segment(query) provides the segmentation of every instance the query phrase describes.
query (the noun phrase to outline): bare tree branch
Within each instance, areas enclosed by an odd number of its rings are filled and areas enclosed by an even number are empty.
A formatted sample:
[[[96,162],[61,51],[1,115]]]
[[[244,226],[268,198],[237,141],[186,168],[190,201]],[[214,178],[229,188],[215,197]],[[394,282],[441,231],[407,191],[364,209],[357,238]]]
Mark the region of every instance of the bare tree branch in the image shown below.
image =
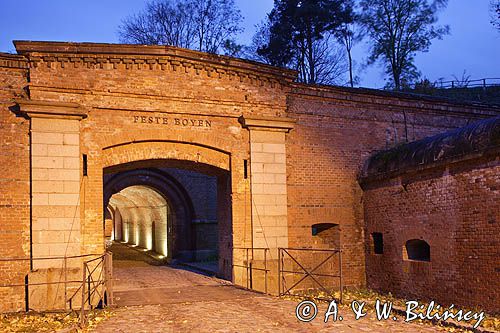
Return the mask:
[[[380,59],[385,66],[385,72],[390,75],[390,86],[398,90],[405,84],[417,79],[421,76],[414,63],[414,59],[417,52],[424,52],[428,51],[431,41],[436,38],[440,39],[450,31],[448,26],[436,26],[437,18],[437,11],[446,6],[448,0],[361,0],[362,15],[361,22],[371,41],[371,51],[368,62],[373,63]]]
[[[234,41],[234,36],[243,30],[240,26],[242,17],[233,0],[153,0],[148,2],[144,11],[126,18],[119,27],[120,40],[125,43],[142,44],[156,44],[177,46],[212,53],[220,53],[224,51],[232,53],[240,47]]]

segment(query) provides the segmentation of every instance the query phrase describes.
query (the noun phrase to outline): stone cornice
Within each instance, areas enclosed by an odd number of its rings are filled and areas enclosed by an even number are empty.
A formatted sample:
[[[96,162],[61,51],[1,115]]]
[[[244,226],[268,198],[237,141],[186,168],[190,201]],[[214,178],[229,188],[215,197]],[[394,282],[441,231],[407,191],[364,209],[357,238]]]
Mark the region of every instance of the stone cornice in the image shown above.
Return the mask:
[[[297,120],[289,118],[271,117],[250,117],[242,116],[238,119],[241,124],[243,128],[258,130],[262,130],[281,131],[288,132],[293,129],[296,121]]]
[[[87,112],[81,108],[79,104],[73,103],[68,103],[52,101],[17,100],[15,101],[18,106],[18,113],[31,118],[53,118],[76,119],[80,120],[87,117]]]
[[[203,72],[210,77],[220,77],[225,76],[249,82],[253,84],[262,86],[267,84],[273,88],[277,86],[280,87],[296,79],[296,72],[291,70],[271,66],[251,61],[168,46],[159,46],[111,44],[18,41],[14,41],[18,53],[29,57],[30,65],[35,68],[43,64],[49,67],[56,63],[63,68],[69,66],[73,67],[102,68],[116,69],[117,67],[128,69],[169,70],[173,71],[190,72],[199,74]]]
[[[29,67],[27,59],[23,56],[19,55],[15,55],[6,53],[0,53],[0,67],[13,68],[27,69]]]

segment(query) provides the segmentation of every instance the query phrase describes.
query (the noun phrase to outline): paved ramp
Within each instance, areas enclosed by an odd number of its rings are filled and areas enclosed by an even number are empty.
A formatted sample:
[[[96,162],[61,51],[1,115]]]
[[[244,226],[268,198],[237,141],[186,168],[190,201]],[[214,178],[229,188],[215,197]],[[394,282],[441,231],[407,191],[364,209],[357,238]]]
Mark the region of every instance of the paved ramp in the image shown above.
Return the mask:
[[[111,309],[113,315],[107,320],[100,323],[92,330],[99,333],[158,332],[246,332],[250,333],[261,332],[277,333],[334,332],[350,332],[394,333],[419,332],[425,333],[444,332],[441,328],[434,326],[404,323],[403,319],[382,321],[375,320],[373,310],[363,319],[355,320],[351,310],[347,305],[339,310],[345,320],[341,321],[324,323],[322,314],[312,322],[298,322],[295,311],[298,301],[284,300],[242,290],[230,285],[225,281],[195,273],[181,268],[162,266],[155,266],[154,262],[144,262],[144,254],[120,245],[114,248],[115,297],[118,307]],[[327,309],[327,304],[318,304],[320,314],[325,313]]]
[[[115,305],[122,306],[166,304],[171,304],[209,300],[220,301],[241,297],[246,299],[250,295],[256,296],[256,294],[236,288],[226,281],[196,272],[183,267],[169,266],[163,266],[153,259],[141,252],[121,244],[114,244],[111,249],[113,253],[114,279],[114,287]]]

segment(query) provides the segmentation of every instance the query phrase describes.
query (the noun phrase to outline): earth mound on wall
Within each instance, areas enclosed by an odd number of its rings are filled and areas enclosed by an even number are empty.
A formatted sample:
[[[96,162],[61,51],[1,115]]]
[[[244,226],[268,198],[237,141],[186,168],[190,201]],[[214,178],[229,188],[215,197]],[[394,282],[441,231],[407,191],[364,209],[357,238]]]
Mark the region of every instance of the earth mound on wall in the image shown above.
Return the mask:
[[[476,154],[481,155],[500,149],[500,116],[475,122],[467,126],[454,130],[409,143],[403,144],[393,148],[375,153],[367,162],[364,167],[361,176],[363,178],[398,173],[409,169],[422,167],[431,164],[439,163],[446,160],[457,159]]]

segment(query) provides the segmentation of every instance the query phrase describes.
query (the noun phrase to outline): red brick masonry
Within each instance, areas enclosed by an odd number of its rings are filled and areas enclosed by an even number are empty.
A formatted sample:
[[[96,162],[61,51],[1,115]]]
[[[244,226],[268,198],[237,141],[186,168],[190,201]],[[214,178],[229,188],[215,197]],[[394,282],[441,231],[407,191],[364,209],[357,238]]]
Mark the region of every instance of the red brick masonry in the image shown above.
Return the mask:
[[[357,179],[365,162],[374,152],[463,126],[473,121],[499,115],[500,108],[364,89],[310,86],[294,83],[295,72],[257,63],[170,47],[48,42],[15,42],[19,55],[0,55],[0,256],[30,258],[30,230],[33,217],[47,218],[56,213],[74,214],[74,209],[63,210],[45,206],[31,210],[30,194],[31,176],[44,178],[43,174],[30,175],[30,119],[19,108],[19,100],[78,106],[85,116],[79,121],[79,154],[88,156],[88,174],[80,180],[79,208],[80,253],[103,251],[103,174],[152,166],[151,161],[169,161],[159,167],[180,167],[218,177],[220,198],[218,215],[220,267],[226,277],[231,277],[232,247],[250,246],[259,233],[259,223],[264,224],[268,238],[300,247],[340,247],[343,251],[344,283],[349,286],[370,286],[386,290],[406,291],[423,296],[437,296],[441,299],[498,308],[499,295],[491,292],[498,283],[498,199],[498,167],[494,158],[477,160],[451,166],[444,171],[420,174],[402,190],[394,179],[363,191]],[[261,143],[250,145],[255,136],[237,120],[241,117],[263,119],[290,124],[279,132],[264,132],[259,138],[285,139],[286,154],[278,142],[273,154],[255,152]],[[402,241],[409,236],[426,238],[431,243],[431,263],[414,263],[401,260]],[[0,288],[0,311],[24,310],[24,288]],[[30,265],[0,263],[1,283],[22,283]],[[268,209],[265,216],[256,216],[251,207],[267,205],[269,201],[256,202],[251,195],[259,188],[277,192],[271,198],[279,209]],[[340,236],[333,244],[312,234],[312,224],[336,223]],[[366,254],[368,236],[374,230],[384,232],[385,252],[383,256]],[[250,177],[245,177],[244,164],[251,156],[274,160],[268,169],[257,170],[259,163],[251,163]],[[266,181],[266,171],[284,184],[251,184],[250,178]],[[454,264],[447,267],[445,259]]]
[[[368,163],[363,180],[366,229],[366,270],[368,287],[410,298],[422,298],[448,304],[452,303],[464,306],[477,306],[494,313],[500,311],[500,130],[500,116],[478,122],[463,129],[395,148],[375,155]],[[405,245],[407,241],[413,239],[424,240],[430,247],[430,261],[410,260]],[[372,233],[381,233],[383,238],[383,254],[376,254],[375,243]]]

